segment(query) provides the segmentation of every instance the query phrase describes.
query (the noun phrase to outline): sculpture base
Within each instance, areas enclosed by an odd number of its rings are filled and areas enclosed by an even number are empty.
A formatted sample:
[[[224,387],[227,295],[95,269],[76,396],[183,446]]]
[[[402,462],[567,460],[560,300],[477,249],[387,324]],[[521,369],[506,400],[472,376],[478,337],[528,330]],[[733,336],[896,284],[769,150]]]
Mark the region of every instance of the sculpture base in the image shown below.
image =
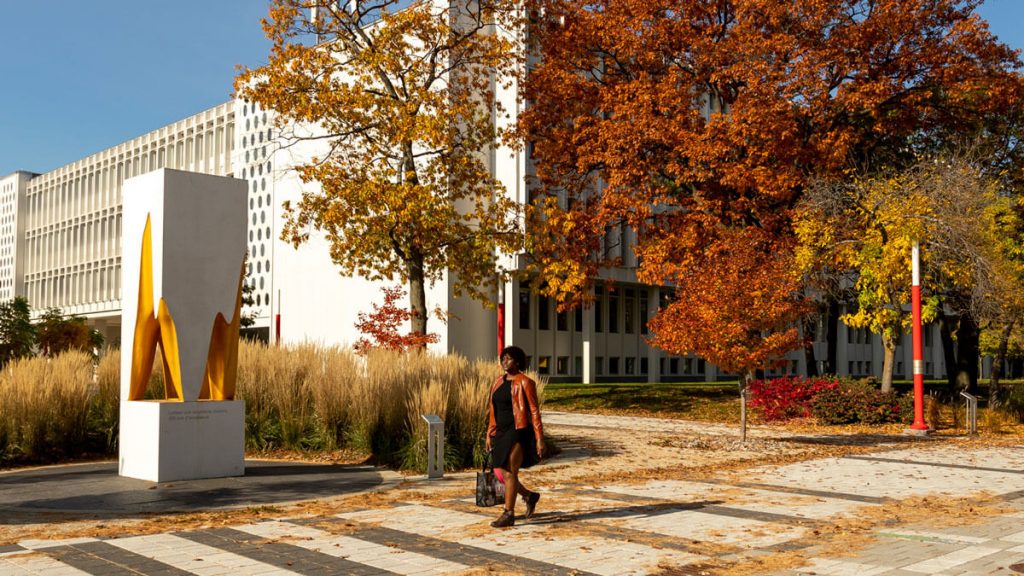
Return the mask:
[[[128,477],[157,482],[238,476],[244,475],[244,400],[222,401],[173,402],[165,401],[121,401],[119,475]]]

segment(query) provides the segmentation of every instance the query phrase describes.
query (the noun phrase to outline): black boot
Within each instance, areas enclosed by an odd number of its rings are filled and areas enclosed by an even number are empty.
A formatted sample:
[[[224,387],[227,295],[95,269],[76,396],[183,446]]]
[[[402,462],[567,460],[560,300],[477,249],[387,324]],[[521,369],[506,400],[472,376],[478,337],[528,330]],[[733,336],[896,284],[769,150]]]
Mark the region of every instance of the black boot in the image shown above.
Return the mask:
[[[534,513],[536,505],[540,498],[540,493],[532,492],[524,498],[525,506],[525,513],[524,518],[531,518]]]
[[[501,528],[514,526],[515,522],[515,516],[513,511],[505,509],[497,519],[491,523],[491,527]]]

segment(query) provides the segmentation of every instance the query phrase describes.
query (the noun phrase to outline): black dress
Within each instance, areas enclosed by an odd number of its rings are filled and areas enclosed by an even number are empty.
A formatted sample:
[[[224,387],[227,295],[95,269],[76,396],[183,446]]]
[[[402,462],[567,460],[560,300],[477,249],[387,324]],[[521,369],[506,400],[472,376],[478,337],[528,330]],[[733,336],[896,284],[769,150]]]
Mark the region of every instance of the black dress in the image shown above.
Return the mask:
[[[513,447],[517,443],[521,444],[523,449],[523,461],[520,468],[529,468],[539,461],[536,445],[536,440],[532,424],[523,429],[516,429],[512,404],[511,387],[511,381],[506,377],[502,383],[494,392],[491,399],[493,406],[497,431],[491,442],[492,449],[491,456],[491,465],[497,468],[508,469],[508,459]]]

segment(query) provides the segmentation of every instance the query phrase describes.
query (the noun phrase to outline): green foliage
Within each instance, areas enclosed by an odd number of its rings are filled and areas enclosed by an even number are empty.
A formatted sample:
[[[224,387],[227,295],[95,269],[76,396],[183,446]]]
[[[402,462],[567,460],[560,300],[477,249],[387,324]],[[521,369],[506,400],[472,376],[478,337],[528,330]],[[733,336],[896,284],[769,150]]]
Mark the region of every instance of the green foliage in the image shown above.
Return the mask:
[[[883,392],[867,381],[847,381],[840,381],[839,386],[820,390],[811,402],[811,413],[823,424],[834,425],[858,423],[869,424],[882,424],[909,421],[913,410],[913,399],[908,395],[900,395],[894,392]]]
[[[12,360],[31,356],[35,347],[36,337],[36,330],[30,320],[30,307],[26,298],[19,296],[12,300],[0,303],[0,366],[4,366]]]

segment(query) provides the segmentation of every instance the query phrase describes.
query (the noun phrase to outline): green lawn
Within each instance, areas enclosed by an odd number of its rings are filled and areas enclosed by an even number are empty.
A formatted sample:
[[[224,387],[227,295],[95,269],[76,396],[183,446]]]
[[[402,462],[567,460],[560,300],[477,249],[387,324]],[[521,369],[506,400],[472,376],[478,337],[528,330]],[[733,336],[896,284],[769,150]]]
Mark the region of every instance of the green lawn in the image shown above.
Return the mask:
[[[739,421],[739,399],[736,381],[711,383],[701,382],[648,384],[644,383],[619,383],[605,384],[551,383],[546,386],[544,392],[544,408],[551,410],[597,412],[648,415],[685,419],[725,422]]]

